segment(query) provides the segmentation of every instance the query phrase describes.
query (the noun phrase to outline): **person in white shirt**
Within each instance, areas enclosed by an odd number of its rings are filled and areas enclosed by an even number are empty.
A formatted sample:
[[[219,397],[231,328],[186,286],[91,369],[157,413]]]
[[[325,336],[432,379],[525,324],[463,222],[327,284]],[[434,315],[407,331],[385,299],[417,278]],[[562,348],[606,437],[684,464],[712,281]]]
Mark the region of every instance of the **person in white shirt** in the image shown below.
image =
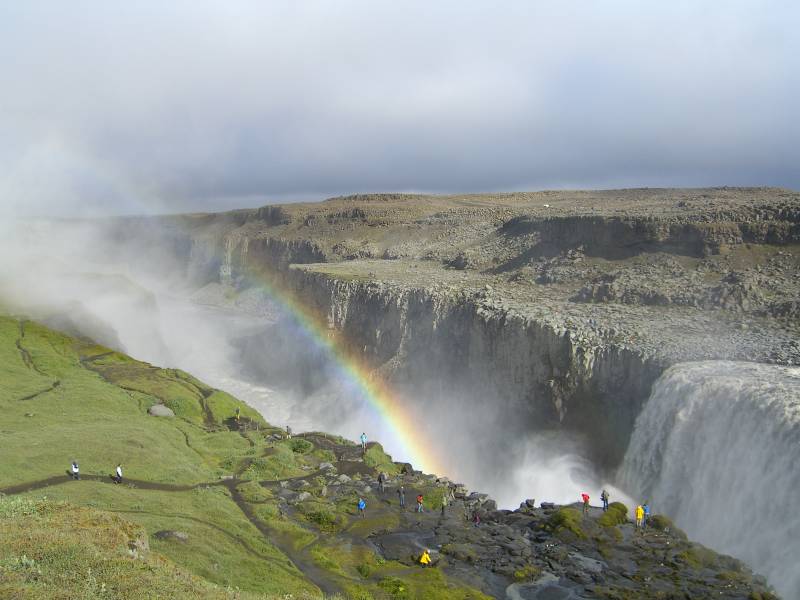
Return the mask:
[[[122,464],[118,464],[116,468],[115,473],[112,477],[113,481],[118,484],[122,482],[123,476],[121,465]]]
[[[76,480],[80,480],[79,467],[77,461],[73,460],[71,464],[70,473],[71,477]]]

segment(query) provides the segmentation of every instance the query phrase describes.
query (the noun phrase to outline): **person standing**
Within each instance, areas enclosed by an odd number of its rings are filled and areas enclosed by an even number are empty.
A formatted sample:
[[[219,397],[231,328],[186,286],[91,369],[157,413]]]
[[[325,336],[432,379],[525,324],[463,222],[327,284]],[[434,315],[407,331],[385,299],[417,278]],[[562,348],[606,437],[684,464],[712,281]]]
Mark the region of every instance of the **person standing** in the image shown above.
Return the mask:
[[[292,430],[290,426],[288,424],[286,427],[286,435],[287,439],[292,439]]]
[[[609,493],[604,488],[601,493],[601,498],[603,506],[603,510],[605,513],[608,509],[608,507]]]
[[[418,494],[416,498],[417,506],[417,513],[423,513],[424,511],[423,505],[424,503],[424,498],[422,494]]]
[[[588,494],[584,492],[581,496],[583,503],[583,515],[587,515],[589,511],[589,502],[590,498]]]
[[[646,501],[645,503],[642,508],[643,508],[643,525],[642,523],[643,528],[648,526],[650,518],[650,509],[649,505]]]
[[[635,512],[635,520],[637,529],[641,529],[643,525],[644,514],[644,510],[641,505],[637,505]]]
[[[364,431],[362,433],[360,437],[361,445],[363,451],[366,451],[367,437]]]
[[[447,492],[443,495],[442,499],[441,510],[441,516],[445,516],[446,509],[448,505],[448,494]]]
[[[384,472],[380,472],[377,480],[380,493],[383,494],[385,491],[385,482],[387,477],[385,473]]]
[[[359,498],[358,504],[357,505],[360,516],[364,519],[365,515],[366,504],[363,498]]]
[[[425,549],[421,556],[419,560],[420,564],[424,567],[430,566],[431,562],[430,552],[429,549]]]
[[[398,488],[397,492],[399,499],[400,508],[404,508],[405,506],[405,493],[404,488],[402,485]]]
[[[121,464],[118,464],[115,470],[115,474],[111,477],[114,481],[114,483],[119,484],[122,482],[123,478],[123,474],[121,466]]]
[[[76,460],[73,460],[71,463],[70,473],[72,478],[75,480],[80,480],[79,466]]]

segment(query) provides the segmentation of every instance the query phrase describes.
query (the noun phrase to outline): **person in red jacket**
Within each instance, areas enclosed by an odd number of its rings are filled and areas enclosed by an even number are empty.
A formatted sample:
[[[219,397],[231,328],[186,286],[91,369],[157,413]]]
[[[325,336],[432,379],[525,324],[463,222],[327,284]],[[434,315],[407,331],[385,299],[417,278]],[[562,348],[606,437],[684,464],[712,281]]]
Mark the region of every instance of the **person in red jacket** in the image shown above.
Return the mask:
[[[417,512],[420,513],[424,512],[423,503],[424,505],[424,499],[422,494],[419,494],[416,499],[417,503]]]
[[[589,502],[590,498],[588,494],[584,492],[581,496],[583,503],[583,512],[584,514],[588,514],[589,510]]]

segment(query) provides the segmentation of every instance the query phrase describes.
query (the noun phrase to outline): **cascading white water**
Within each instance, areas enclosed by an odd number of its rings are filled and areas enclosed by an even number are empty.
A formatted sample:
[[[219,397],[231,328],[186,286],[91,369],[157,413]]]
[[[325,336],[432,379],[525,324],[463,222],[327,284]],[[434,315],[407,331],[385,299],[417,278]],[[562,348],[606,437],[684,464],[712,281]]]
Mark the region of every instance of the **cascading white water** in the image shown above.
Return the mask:
[[[674,365],[654,385],[652,393],[638,419],[619,475],[623,487],[642,500],[648,499],[656,512],[672,516],[692,539],[742,559],[767,578],[785,598],[800,598],[800,514],[797,505],[800,494],[800,368],[740,362],[709,361]]]

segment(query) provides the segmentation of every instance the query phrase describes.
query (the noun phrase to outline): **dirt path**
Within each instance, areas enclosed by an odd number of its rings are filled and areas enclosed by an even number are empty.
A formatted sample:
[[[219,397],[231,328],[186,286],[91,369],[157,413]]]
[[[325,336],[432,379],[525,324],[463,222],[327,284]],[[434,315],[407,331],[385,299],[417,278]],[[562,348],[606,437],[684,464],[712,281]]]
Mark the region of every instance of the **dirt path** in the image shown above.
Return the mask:
[[[189,491],[202,487],[225,485],[226,481],[218,481],[193,484],[174,484],[162,483],[133,479],[124,479],[121,485],[140,489],[173,492]],[[44,479],[15,485],[0,489],[0,494],[13,495],[29,492],[52,486],[59,485],[73,481],[70,475],[65,474]],[[95,475],[81,474],[81,481],[91,481],[114,484],[109,475]]]
[[[264,524],[255,514],[250,503],[245,501],[237,487],[244,481],[237,479],[232,479],[186,485],[161,483],[126,478],[121,485],[146,490],[153,490],[167,492],[182,492],[209,486],[225,486],[230,492],[233,501],[252,525],[273,545],[286,555],[302,574],[327,595],[333,595],[342,591],[339,585],[329,577],[325,571],[316,565],[306,551],[295,549],[291,540]],[[74,481],[69,475],[65,474],[26,483],[0,488],[0,495],[16,495]],[[200,519],[183,515],[154,513],[146,511],[115,509],[105,509],[110,512],[154,515],[190,519],[211,526],[245,546],[247,551],[256,556],[265,560],[274,560],[259,553],[233,534],[213,524]],[[97,475],[81,475],[81,481],[90,481],[113,484],[109,476]]]
[[[238,485],[242,481],[230,480],[226,482],[234,501],[249,521],[273,544],[287,556],[304,575],[327,595],[332,595],[343,592],[341,588],[324,570],[319,567],[304,549],[295,549],[292,540],[280,532],[274,530],[257,518],[250,504],[245,501],[238,489]]]
[[[28,401],[55,390],[61,385],[61,380],[55,380],[49,387],[45,389],[40,391],[18,399],[20,401]]]
[[[24,340],[25,336],[24,320],[19,320],[19,336],[16,342],[16,346],[26,367],[36,372],[41,375],[48,376],[37,367],[29,351],[22,345],[22,341]]]

